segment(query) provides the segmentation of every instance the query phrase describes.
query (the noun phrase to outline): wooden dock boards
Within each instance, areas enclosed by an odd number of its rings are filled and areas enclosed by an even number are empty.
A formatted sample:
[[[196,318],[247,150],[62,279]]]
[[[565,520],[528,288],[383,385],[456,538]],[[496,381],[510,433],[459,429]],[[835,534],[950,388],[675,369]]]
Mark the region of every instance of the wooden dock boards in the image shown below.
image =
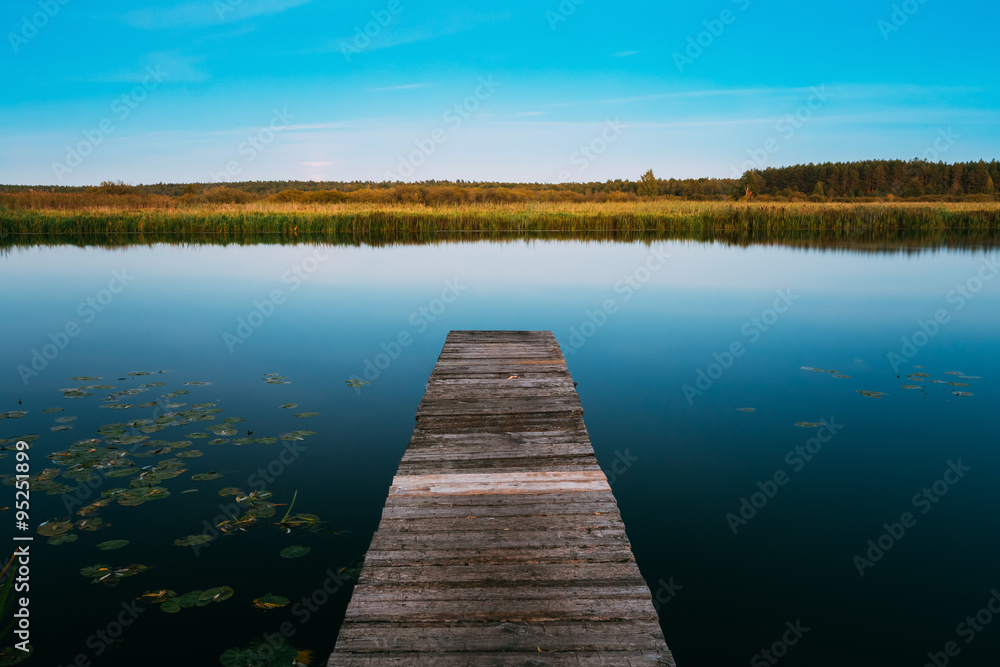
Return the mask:
[[[552,332],[452,331],[448,337],[417,412],[417,425],[393,483],[329,665],[675,665],[660,629],[649,590],[638,569],[611,489],[595,458],[582,417],[582,406]]]

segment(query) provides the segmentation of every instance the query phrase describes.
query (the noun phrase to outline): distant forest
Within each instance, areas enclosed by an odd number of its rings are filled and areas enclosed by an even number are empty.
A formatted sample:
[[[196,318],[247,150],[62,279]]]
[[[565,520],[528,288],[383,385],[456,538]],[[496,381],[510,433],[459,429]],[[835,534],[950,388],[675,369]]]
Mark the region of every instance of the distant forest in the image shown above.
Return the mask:
[[[0,193],[75,193],[79,195],[126,195],[165,196],[191,202],[238,203],[261,201],[316,203],[359,202],[441,205],[475,203],[626,201],[660,197],[700,200],[736,200],[749,198],[761,201],[866,201],[903,199],[917,201],[995,201],[1000,199],[995,186],[1000,180],[1000,164],[997,160],[950,164],[911,160],[883,160],[799,165],[748,171],[739,179],[658,179],[651,170],[635,181],[618,179],[604,182],[551,184],[529,183],[503,183],[429,180],[417,183],[369,182],[270,181],[218,183],[129,185],[120,181],[89,187],[43,186],[0,186]]]

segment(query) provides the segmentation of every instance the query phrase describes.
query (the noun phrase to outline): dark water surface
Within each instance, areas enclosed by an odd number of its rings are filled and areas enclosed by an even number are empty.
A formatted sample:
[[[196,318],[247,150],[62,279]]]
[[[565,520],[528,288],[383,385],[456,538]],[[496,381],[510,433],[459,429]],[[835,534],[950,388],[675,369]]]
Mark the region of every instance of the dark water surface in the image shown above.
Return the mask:
[[[922,665],[949,648],[951,665],[995,665],[1000,643],[1000,603],[997,403],[1000,372],[1000,252],[956,249],[872,253],[684,243],[633,244],[521,241],[378,248],[306,246],[157,247],[107,250],[60,247],[11,251],[0,259],[1,413],[23,409],[28,415],[0,420],[0,439],[37,433],[30,452],[32,473],[60,467],[47,456],[98,434],[101,425],[145,420],[215,402],[213,420],[170,426],[148,438],[193,445],[155,456],[146,442],[120,447],[141,468],[198,449],[204,456],[182,459],[187,472],[159,483],[171,496],[132,507],[112,503],[96,512],[106,526],[54,547],[34,531],[43,521],[80,520],[76,510],[135,479],[98,476],[75,494],[33,492],[29,533],[14,530],[14,488],[0,487],[5,550],[13,533],[33,535],[30,583],[33,656],[25,665],[213,665],[222,653],[280,631],[321,664],[332,649],[351,589],[336,572],[363,557],[414,423],[414,412],[449,329],[551,329],[564,348],[599,460],[611,479],[642,572],[659,599],[662,627],[679,665]],[[320,530],[276,528],[286,509],[195,550],[172,543],[225,519],[224,487],[273,492],[272,501],[322,518]],[[154,604],[131,604],[147,590],[186,592],[232,586],[231,599],[166,614]],[[78,570],[96,564],[152,566],[112,587],[92,582]],[[311,429],[303,440],[233,445],[249,429],[257,439]],[[136,407],[103,410],[108,394],[153,382],[165,385],[111,401]],[[288,597],[292,604],[269,612],[250,603],[268,593]],[[79,399],[64,398],[61,390],[91,384],[114,385]],[[231,417],[243,418],[223,445],[209,431]],[[281,558],[281,550],[297,544],[312,548],[303,558]],[[130,539],[124,549],[100,551],[97,543]],[[70,430],[51,431],[59,417],[77,417]],[[14,473],[14,452],[4,451],[2,474]],[[191,474],[223,472],[215,481],[192,481]],[[286,376],[288,384],[266,384],[268,372]],[[344,383],[353,377],[372,381],[358,389]]]

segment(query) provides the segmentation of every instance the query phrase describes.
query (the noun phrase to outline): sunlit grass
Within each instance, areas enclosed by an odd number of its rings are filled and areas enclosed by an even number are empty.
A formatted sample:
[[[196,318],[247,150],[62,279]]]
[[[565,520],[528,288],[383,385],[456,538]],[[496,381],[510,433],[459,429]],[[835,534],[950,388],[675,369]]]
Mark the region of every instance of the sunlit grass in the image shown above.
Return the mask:
[[[688,238],[705,239],[737,235],[750,240],[779,240],[801,233],[833,232],[837,238],[859,240],[889,233],[952,234],[966,237],[1000,233],[1000,203],[755,203],[718,201],[652,200],[621,202],[469,204],[446,205],[348,203],[320,204],[261,202],[234,204],[176,205],[175,198],[138,208],[132,198],[125,207],[112,206],[106,196],[100,205],[66,209],[0,206],[0,232],[5,246],[56,243],[117,245],[158,241],[207,243],[290,242],[309,240],[349,243],[433,242],[448,234],[553,234],[591,238]]]

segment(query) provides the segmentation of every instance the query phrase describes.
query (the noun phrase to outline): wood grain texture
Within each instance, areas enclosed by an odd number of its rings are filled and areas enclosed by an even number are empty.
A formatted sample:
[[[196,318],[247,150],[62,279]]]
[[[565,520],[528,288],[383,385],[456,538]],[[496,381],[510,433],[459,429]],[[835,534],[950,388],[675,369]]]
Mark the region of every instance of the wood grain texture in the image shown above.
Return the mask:
[[[394,480],[328,666],[533,665],[675,665],[662,634],[648,587],[638,570],[611,488],[597,463],[582,416],[583,409],[557,342],[550,332],[451,331],[416,412],[417,425]]]

